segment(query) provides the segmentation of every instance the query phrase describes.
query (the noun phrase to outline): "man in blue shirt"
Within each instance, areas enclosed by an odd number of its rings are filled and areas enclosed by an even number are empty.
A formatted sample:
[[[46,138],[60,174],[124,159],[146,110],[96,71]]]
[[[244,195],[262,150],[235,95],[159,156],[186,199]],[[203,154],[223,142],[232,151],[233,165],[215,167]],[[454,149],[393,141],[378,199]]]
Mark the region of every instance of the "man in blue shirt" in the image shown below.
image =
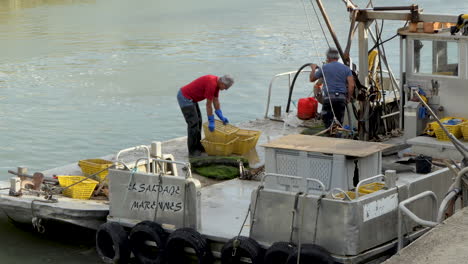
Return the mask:
[[[331,47],[327,52],[327,63],[323,65],[323,69],[318,68],[317,64],[312,64],[311,67],[310,81],[314,82],[322,77],[324,84],[322,88],[323,99],[322,114],[322,119],[326,127],[329,128],[333,123],[333,112],[334,112],[337,120],[342,124],[343,122],[344,114],[347,102],[350,102],[353,95],[355,83],[351,70],[346,66],[338,61],[339,57],[338,51]]]

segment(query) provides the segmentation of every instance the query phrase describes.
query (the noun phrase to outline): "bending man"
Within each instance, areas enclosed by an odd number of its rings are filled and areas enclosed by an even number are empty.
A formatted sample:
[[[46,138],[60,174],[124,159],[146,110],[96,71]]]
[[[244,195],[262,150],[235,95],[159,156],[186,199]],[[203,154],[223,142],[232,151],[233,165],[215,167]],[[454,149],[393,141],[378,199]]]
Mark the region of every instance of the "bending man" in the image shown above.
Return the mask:
[[[214,131],[215,125],[213,111],[213,107],[214,105],[215,112],[219,119],[225,124],[229,122],[227,118],[223,116],[223,114],[220,108],[219,95],[219,90],[226,90],[231,87],[234,82],[233,78],[229,75],[226,75],[219,77],[212,75],[205,75],[182,87],[179,91],[177,96],[178,102],[187,124],[187,141],[189,156],[199,156],[204,149],[200,142],[201,138],[202,118],[198,102],[202,101],[206,98],[206,108],[209,124],[208,126],[210,131]]]
[[[346,66],[338,61],[339,57],[338,51],[331,47],[327,52],[326,56],[327,58],[327,63],[323,65],[323,69],[319,68],[317,72],[318,65],[312,63],[311,68],[310,81],[313,82],[323,77],[323,85],[322,92],[323,96],[322,117],[325,127],[328,128],[333,124],[333,111],[337,119],[342,125],[343,121],[344,115],[347,102],[350,102],[353,95],[355,84],[351,70]]]

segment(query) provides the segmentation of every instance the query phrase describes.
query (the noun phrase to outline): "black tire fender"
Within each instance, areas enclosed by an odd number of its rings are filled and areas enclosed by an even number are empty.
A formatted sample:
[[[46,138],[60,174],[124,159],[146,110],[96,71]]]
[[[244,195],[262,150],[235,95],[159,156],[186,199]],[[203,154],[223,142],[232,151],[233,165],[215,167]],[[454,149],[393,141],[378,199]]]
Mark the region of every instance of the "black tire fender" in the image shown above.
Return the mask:
[[[270,246],[266,252],[264,258],[264,264],[283,264],[287,261],[289,256],[293,253],[296,248],[295,246],[287,242],[276,242]]]
[[[176,230],[170,234],[167,240],[165,252],[166,260],[168,264],[178,264],[185,263],[184,259],[186,254],[183,248],[189,247],[193,249],[198,260],[197,264],[204,264],[211,263],[213,260],[209,246],[205,238],[199,233],[195,230],[191,228],[181,228]]]
[[[335,263],[329,252],[325,249],[317,245],[313,244],[304,244],[301,246],[300,259],[300,263],[309,264],[313,263],[314,264],[333,264]],[[296,248],[292,254],[288,258],[286,264],[297,264],[298,248]]]
[[[241,237],[235,237],[228,241],[223,247],[221,251],[221,264],[227,264],[242,263],[240,258],[245,258],[250,259],[250,263],[255,264],[259,264],[263,263],[263,250],[257,242],[251,238],[247,237],[239,236]],[[234,253],[235,244],[239,243],[238,245]]]
[[[166,243],[167,238],[167,234],[162,227],[158,223],[151,221],[143,221],[133,227],[130,233],[129,238],[130,243],[132,252],[138,263],[145,264],[157,264],[164,263],[164,251]],[[156,247],[152,246],[150,247],[145,243],[149,241],[155,243]],[[153,252],[152,248],[157,248],[159,251]]]
[[[111,263],[126,264],[129,262],[130,254],[130,247],[127,233],[121,225],[117,223],[113,222],[106,222],[99,227],[96,233],[96,249],[98,254],[102,260],[106,263]]]

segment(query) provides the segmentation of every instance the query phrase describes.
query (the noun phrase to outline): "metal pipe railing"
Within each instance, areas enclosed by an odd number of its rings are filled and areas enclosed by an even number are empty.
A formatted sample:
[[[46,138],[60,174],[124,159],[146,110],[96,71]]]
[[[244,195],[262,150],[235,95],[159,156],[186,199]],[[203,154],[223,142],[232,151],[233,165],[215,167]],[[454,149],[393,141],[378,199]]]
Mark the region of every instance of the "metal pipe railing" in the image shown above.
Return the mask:
[[[187,173],[185,179],[193,177],[192,176],[190,163],[188,162],[175,161],[171,160],[159,159],[153,159],[153,161],[158,162],[166,163],[171,164],[178,164],[184,166],[185,169],[186,167]]]
[[[144,145],[139,145],[141,146],[137,146],[121,150],[116,154],[116,161],[119,161],[119,158],[122,153],[133,151],[144,150],[147,152],[147,156],[146,158],[148,159],[147,168],[147,172],[150,172],[150,159],[151,161],[150,154],[150,150],[148,146]]]
[[[335,188],[333,189],[332,189],[330,193],[331,193],[332,198],[342,200],[352,200],[346,192],[347,191],[345,191],[340,188]],[[337,192],[340,194],[343,194],[343,197],[342,198],[337,196],[337,195],[334,194]]]
[[[460,189],[455,189],[448,193],[442,201],[440,206],[439,207],[437,218],[437,223],[441,223],[443,220],[444,214],[446,210],[448,204],[452,199],[456,198],[461,191]]]
[[[268,116],[269,109],[270,105],[272,90],[273,84],[275,80],[279,77],[287,75],[288,77],[288,89],[290,89],[291,83],[291,78],[292,74],[296,74],[298,72],[296,71],[289,71],[291,72],[286,72],[277,74],[271,79],[268,90],[267,101],[265,114],[264,118],[267,118]],[[301,72],[311,72],[311,70],[304,70]]]
[[[374,182],[372,181],[378,178],[384,178],[385,181],[386,177],[386,176],[382,174],[381,174],[359,181],[355,189],[355,196],[357,200],[359,197],[359,189],[363,183],[368,182]]]
[[[304,180],[304,178],[303,177],[287,175],[270,173],[262,176],[261,183],[260,185],[264,186],[266,178],[273,177],[280,177],[298,180]],[[306,181],[307,184],[309,181],[314,182],[320,185],[322,193],[326,193],[326,188],[325,186],[320,180],[311,178],[307,178]],[[307,193],[308,189],[307,191],[308,187],[305,191]]]
[[[406,215],[411,219],[417,223],[424,226],[429,227],[434,227],[439,223],[433,221],[425,220],[421,219],[407,208],[406,205],[420,199],[428,196],[432,198],[433,204],[432,202],[433,218],[437,220],[437,208],[438,200],[436,195],[431,191],[425,191],[409,198],[399,203],[398,210],[398,253],[403,247],[402,219],[404,213]]]

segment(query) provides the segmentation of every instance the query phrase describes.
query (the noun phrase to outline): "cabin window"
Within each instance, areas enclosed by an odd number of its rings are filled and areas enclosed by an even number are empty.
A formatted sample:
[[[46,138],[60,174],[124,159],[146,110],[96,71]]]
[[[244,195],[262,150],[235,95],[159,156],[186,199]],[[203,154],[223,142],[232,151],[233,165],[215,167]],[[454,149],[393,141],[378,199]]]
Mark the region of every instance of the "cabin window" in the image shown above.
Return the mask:
[[[458,47],[458,43],[453,41],[442,41],[420,40],[413,40],[414,58],[414,73],[428,74],[433,75],[458,76],[459,52]]]

